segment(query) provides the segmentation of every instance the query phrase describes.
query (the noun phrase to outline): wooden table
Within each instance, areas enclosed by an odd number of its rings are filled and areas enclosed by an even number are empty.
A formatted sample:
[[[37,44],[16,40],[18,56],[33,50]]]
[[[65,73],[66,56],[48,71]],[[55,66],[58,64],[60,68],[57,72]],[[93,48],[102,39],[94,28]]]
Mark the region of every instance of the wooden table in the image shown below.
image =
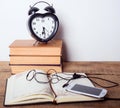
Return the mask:
[[[64,62],[63,65],[63,71],[68,72],[82,72],[86,73],[89,76],[95,76],[103,78],[110,80],[111,80],[120,84],[120,62]],[[23,106],[15,106],[11,108],[15,108],[48,108],[81,108],[120,108],[120,100],[103,100],[105,101],[92,102],[88,102],[70,103],[59,104],[57,105],[48,103],[44,104],[38,104]],[[1,61],[0,64],[0,108],[4,108],[3,104],[6,80],[11,74],[11,70],[9,66],[9,62],[5,61]],[[109,88],[107,89],[108,91],[107,97],[114,98],[120,98],[120,86],[116,86],[118,87]],[[106,83],[102,81],[100,81],[98,82],[105,85]]]

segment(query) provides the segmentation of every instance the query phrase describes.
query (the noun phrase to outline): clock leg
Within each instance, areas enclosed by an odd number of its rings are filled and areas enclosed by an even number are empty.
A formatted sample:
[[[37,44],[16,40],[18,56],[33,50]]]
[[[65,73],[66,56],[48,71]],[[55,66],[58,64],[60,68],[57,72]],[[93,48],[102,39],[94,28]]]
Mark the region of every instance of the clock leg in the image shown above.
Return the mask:
[[[33,42],[33,46],[36,46],[34,45],[39,44],[39,41],[36,40],[34,44]]]

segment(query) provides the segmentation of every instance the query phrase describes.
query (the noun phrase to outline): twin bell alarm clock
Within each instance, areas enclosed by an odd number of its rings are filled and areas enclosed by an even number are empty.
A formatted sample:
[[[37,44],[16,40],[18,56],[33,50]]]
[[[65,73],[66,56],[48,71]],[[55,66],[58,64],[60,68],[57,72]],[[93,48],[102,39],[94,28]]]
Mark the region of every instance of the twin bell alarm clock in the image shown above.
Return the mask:
[[[48,3],[44,1],[40,1],[36,3],[32,6],[31,6],[29,11],[28,12],[29,17],[30,15],[28,22],[28,27],[30,31],[32,37],[36,40],[40,42],[44,42],[46,43],[53,38],[56,34],[58,30],[59,25],[59,21],[56,15],[55,14],[55,9]],[[36,5],[40,3],[45,3],[43,4],[48,5],[44,7],[44,11],[46,12],[43,13],[39,11],[41,11],[40,8],[36,7],[38,6]]]

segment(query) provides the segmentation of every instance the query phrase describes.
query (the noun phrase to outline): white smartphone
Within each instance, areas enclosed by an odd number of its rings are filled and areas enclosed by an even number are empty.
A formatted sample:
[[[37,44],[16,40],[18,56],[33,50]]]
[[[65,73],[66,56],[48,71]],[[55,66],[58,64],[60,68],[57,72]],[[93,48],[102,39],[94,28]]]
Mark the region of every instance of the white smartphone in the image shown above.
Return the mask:
[[[77,93],[90,96],[98,98],[102,98],[107,94],[107,90],[102,88],[92,87],[78,84],[71,84],[73,85],[68,85],[70,86],[66,87],[66,90],[74,93]]]

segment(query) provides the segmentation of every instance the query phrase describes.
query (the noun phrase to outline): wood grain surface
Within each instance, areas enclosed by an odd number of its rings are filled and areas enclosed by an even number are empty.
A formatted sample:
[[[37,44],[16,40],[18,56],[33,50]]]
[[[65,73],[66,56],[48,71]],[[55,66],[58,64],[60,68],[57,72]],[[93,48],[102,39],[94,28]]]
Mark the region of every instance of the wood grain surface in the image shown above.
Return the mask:
[[[118,83],[119,85],[120,83],[120,62],[64,62],[63,65],[63,71],[66,72],[82,72],[86,73],[89,77],[92,76],[94,76],[107,79]],[[70,103],[58,104],[58,105],[50,103],[40,104],[29,105],[21,106],[12,106],[12,108],[120,108],[120,100],[103,100],[105,101],[91,102],[86,102]],[[11,74],[11,69],[8,61],[1,61],[0,64],[0,108],[5,108],[7,107],[3,106],[5,91],[6,80]],[[120,84],[119,86],[111,88],[107,88],[108,92],[107,96],[105,97],[114,98],[120,98]],[[94,81],[95,81],[102,85],[106,85],[106,86],[110,85],[110,84],[103,81],[98,80],[94,79]],[[9,108],[8,106],[7,108]]]

